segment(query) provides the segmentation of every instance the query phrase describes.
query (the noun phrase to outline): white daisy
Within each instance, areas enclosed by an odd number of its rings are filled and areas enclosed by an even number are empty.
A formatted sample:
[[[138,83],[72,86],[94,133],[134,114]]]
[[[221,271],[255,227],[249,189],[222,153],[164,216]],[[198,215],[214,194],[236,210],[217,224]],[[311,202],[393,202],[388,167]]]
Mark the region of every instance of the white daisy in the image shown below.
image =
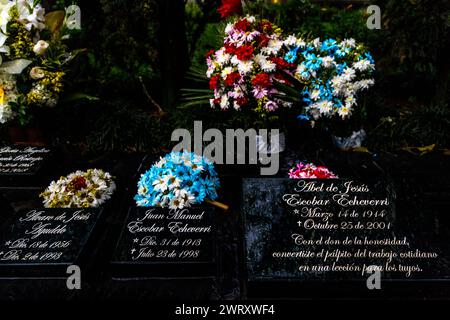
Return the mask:
[[[342,75],[344,80],[348,82],[353,80],[355,78],[356,74],[354,69],[348,67],[344,69],[343,75]]]
[[[167,190],[168,188],[166,181],[162,178],[158,178],[152,182],[153,187],[155,191],[159,191],[163,192]]]
[[[216,62],[221,66],[230,61],[231,57],[231,55],[227,53],[226,54],[224,47],[216,52]]]
[[[222,95],[221,99],[220,104],[221,109],[228,109],[229,105],[229,100],[227,95]]]
[[[180,187],[181,181],[180,179],[173,175],[169,175],[171,174],[164,176],[164,184],[167,185],[168,189],[171,190],[175,189],[176,188]]]
[[[310,94],[310,98],[315,101],[317,101],[319,99],[320,95],[320,90],[316,89],[312,90]]]
[[[349,48],[354,48],[356,45],[356,43],[355,39],[351,38],[349,39],[344,39],[341,43],[342,46]]]
[[[335,57],[327,56],[322,58],[322,64],[325,68],[329,68],[334,66],[335,59],[333,58]]]
[[[230,33],[234,32],[234,24],[232,23],[228,23],[225,28],[225,33],[228,34],[232,34]]]
[[[195,197],[190,192],[185,189],[179,189],[175,191],[175,197],[181,199],[185,203],[183,204],[187,207],[191,206],[192,203],[193,205],[195,201]]]
[[[353,68],[360,71],[373,70],[374,70],[375,66],[368,60],[366,59],[365,59],[358,61],[353,64]]]
[[[354,96],[348,96],[345,100],[345,105],[349,107],[353,107],[352,106],[356,105],[356,100]]]
[[[235,99],[241,98],[244,97],[245,93],[244,92],[240,86],[235,86],[232,92],[230,92],[230,97],[234,98]]]
[[[276,67],[276,64],[266,59],[265,59],[261,61],[260,65],[261,69],[265,72],[271,72],[275,71]]]
[[[329,115],[330,114],[332,110],[333,104],[331,101],[323,101],[319,103],[318,104],[318,108],[320,112],[321,113],[325,115]]]
[[[245,75],[251,72],[253,68],[253,61],[249,60],[247,61],[239,61],[238,66],[238,70],[240,73]]]
[[[320,42],[320,38],[315,38],[317,39],[314,39],[312,43],[315,49],[320,49],[322,45],[321,40]]]
[[[347,106],[342,106],[342,107],[338,109],[338,113],[340,117],[341,116],[344,119],[349,116],[350,116],[351,112],[351,109]]]
[[[175,197],[171,199],[169,203],[169,209],[175,209],[173,210],[182,209],[185,207],[185,202],[183,198],[179,197]]]
[[[294,35],[290,35],[284,40],[284,44],[288,46],[292,46],[296,45],[296,44],[298,40]]]
[[[254,23],[256,20],[255,16],[246,15],[245,19],[249,22],[252,23]]]
[[[275,54],[276,54],[279,52],[283,45],[283,42],[277,39],[272,39],[268,42],[267,46],[261,49],[261,52],[268,55]]]

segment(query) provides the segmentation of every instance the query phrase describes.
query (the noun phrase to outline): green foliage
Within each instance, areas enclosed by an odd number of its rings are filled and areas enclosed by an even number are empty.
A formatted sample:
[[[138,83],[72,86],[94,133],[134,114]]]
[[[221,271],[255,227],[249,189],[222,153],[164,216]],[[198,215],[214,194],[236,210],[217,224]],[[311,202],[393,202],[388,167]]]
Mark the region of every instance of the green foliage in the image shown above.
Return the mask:
[[[78,4],[82,11],[82,29],[78,45],[87,48],[88,52],[81,57],[81,63],[71,71],[78,81],[70,85],[75,88],[65,101],[67,114],[72,109],[72,121],[85,124],[77,128],[79,134],[73,135],[70,130],[62,130],[60,137],[72,144],[87,144],[88,150],[99,151],[116,150],[114,151],[150,150],[162,144],[164,135],[160,129],[160,119],[152,115],[153,110],[144,93],[139,79],[141,77],[151,95],[160,92],[158,85],[160,77],[159,68],[158,40],[159,24],[158,14],[159,6],[158,0],[127,0],[101,1],[79,0]],[[87,113],[94,121],[86,121]],[[70,4],[67,0],[64,5]]]
[[[367,30],[366,22],[367,18],[365,8],[351,6],[341,7],[332,6],[325,3],[312,2],[311,0],[287,0],[285,3],[273,4],[262,1],[256,1],[248,2],[248,11],[273,22],[280,27],[287,33],[303,34],[310,37],[333,38],[344,38],[351,37],[361,42],[366,42],[374,35]]]
[[[191,61],[192,65],[205,65],[206,63],[205,56],[208,51],[212,49],[218,50],[223,44],[223,31],[225,27],[226,23],[222,22],[220,23],[209,23],[206,25],[204,30],[197,42],[195,48],[193,52]]]
[[[49,1],[49,3],[48,7],[49,7],[53,10],[61,10],[71,5],[78,5],[79,1],[77,0],[52,0],[54,1]]]
[[[133,108],[123,101],[109,104],[104,108],[105,113],[95,122],[93,129],[87,140],[90,150],[99,152],[112,151],[145,152],[160,151],[170,139],[170,136],[166,130],[167,128],[161,119],[141,109]]]
[[[100,0],[102,10],[101,15],[104,19],[100,32],[100,39],[96,39],[96,45],[91,46],[96,49],[96,59],[91,59],[92,65],[98,73],[96,77],[107,81],[113,79],[127,79],[142,76],[147,78],[151,78],[157,76],[157,46],[156,39],[158,25],[155,18],[158,14],[156,1],[152,0],[140,1],[118,0],[114,1]]]
[[[450,6],[448,0],[411,0],[403,1],[395,0],[383,1],[379,0],[383,15],[383,28],[380,33],[382,39],[373,45],[379,49],[379,65],[383,67],[380,71],[397,91],[402,93],[403,97],[417,96],[426,104],[446,104],[449,98],[450,62],[448,55],[450,48]]]
[[[407,0],[403,1],[393,0],[389,0],[383,9],[384,32],[383,30],[384,38],[392,60],[392,65],[398,67],[400,71],[407,72],[432,73],[436,73],[436,64],[439,52],[447,45],[450,35],[450,6],[447,0]]]
[[[201,22],[205,15],[198,3],[195,1],[188,1],[185,6],[186,24],[186,35],[189,49],[188,47],[189,52],[192,52],[194,50],[196,43],[196,34],[201,32]]]
[[[390,116],[386,116],[381,118],[378,123],[369,133],[369,147],[378,150],[395,150],[405,147],[420,147],[435,144],[442,148],[450,148],[450,138],[448,134],[450,131],[450,110],[447,105],[439,106],[421,107],[416,110],[410,110]]]

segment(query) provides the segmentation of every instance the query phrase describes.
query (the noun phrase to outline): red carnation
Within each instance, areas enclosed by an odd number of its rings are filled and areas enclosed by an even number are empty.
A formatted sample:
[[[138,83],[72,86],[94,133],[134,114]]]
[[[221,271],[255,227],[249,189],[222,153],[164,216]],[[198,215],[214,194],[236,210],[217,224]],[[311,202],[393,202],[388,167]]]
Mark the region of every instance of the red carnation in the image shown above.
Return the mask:
[[[278,57],[274,57],[270,58],[270,60],[277,65],[277,69],[281,70],[288,69],[292,69],[296,67],[297,66],[293,63],[289,63],[283,59]]]
[[[259,47],[266,47],[270,39],[269,37],[264,34],[261,34],[256,37],[256,42],[258,43]]]
[[[259,28],[264,32],[271,32],[273,29],[273,25],[268,21],[261,21],[259,25]]]
[[[245,61],[251,59],[253,55],[254,49],[252,46],[248,45],[242,45],[236,49],[236,54],[238,59],[242,61]]]
[[[275,73],[274,75],[275,79],[276,79],[281,82],[287,85],[292,86],[292,84],[285,76],[285,75],[279,73]]]
[[[217,105],[220,104],[221,100],[220,98],[217,98],[213,100],[213,104]]]
[[[238,81],[239,81],[241,76],[240,75],[238,72],[233,72],[229,74],[228,74],[225,80],[225,84],[228,86],[232,86],[233,85]]]
[[[239,20],[239,21],[235,23],[234,27],[238,30],[244,32],[248,31],[249,28],[251,24],[250,23],[247,19],[243,18],[245,19]]]
[[[236,50],[235,46],[231,44],[226,44],[224,45],[225,49],[225,52],[229,54],[235,54]]]
[[[218,76],[215,76],[211,77],[209,84],[210,89],[213,90],[217,89],[220,77]]]
[[[329,179],[333,177],[334,175],[325,167],[320,166],[315,169],[317,170],[314,170],[314,174],[317,178],[318,179]]]
[[[87,183],[85,178],[83,177],[76,177],[69,183],[69,187],[74,190],[77,191],[81,190],[87,187]]]
[[[241,0],[222,0],[221,7],[218,8],[218,11],[223,19],[234,14],[241,14],[242,12],[242,5]]]
[[[215,51],[211,49],[212,50],[209,50],[206,54],[206,58],[210,57],[211,55],[215,54]]]
[[[271,80],[269,75],[265,73],[260,73],[262,74],[258,74],[253,78],[252,83],[254,86],[258,86],[264,88],[266,88],[270,86],[271,84]]]
[[[236,99],[237,103],[241,106],[244,106],[248,104],[249,101],[247,97],[240,97],[242,98],[238,98]]]

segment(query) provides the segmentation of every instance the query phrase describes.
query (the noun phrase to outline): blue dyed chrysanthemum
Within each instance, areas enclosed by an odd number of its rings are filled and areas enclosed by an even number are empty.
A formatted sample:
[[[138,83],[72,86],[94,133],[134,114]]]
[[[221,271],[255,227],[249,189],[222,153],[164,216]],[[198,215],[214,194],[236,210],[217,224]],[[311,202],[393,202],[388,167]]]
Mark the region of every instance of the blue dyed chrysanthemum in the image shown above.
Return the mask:
[[[156,206],[163,207],[168,207],[172,209],[181,209],[196,204],[201,204],[205,199],[214,200],[217,198],[217,189],[220,184],[218,177],[213,164],[205,158],[189,152],[172,152],[161,159],[151,167],[151,169],[144,173],[138,183],[138,192],[135,198],[137,206],[146,207]]]

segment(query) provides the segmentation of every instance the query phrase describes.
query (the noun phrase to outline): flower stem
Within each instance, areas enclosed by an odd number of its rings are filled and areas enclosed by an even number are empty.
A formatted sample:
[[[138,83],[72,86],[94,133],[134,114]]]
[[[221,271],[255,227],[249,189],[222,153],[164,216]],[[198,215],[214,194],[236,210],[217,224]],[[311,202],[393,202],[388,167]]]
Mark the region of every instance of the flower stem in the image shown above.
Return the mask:
[[[229,206],[225,204],[215,201],[209,200],[210,199],[205,199],[206,202],[221,209],[225,211],[228,211],[229,210]]]

